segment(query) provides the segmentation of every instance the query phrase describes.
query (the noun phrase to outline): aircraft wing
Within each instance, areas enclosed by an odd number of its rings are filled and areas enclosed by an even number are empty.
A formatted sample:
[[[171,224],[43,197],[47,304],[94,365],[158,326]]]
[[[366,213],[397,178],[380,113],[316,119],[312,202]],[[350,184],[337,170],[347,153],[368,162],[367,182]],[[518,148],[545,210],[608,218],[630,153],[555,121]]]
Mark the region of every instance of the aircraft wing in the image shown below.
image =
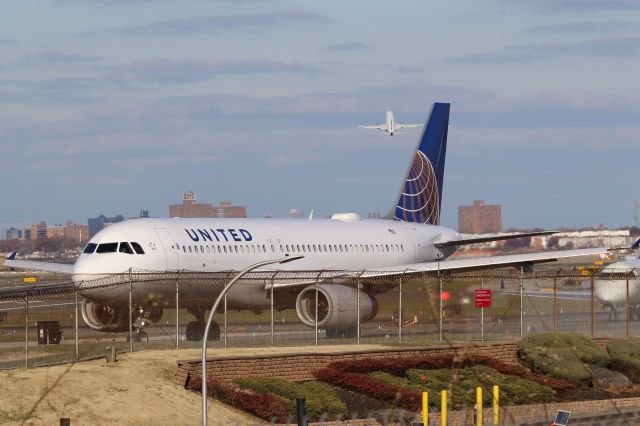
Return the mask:
[[[501,235],[488,237],[468,238],[470,239],[453,240],[433,243],[438,248],[440,248],[452,246],[456,247],[464,245],[474,244],[488,242],[499,241],[529,237],[536,236],[543,236],[552,235],[558,232],[556,231],[538,231],[534,232],[524,233]]]
[[[355,127],[359,128],[370,129],[382,130],[386,130],[386,124],[378,124],[374,125],[358,125]]]
[[[396,125],[396,129],[411,128],[423,127],[423,124],[406,124],[402,123]]]
[[[437,262],[429,262],[398,265],[390,267],[378,268],[374,271],[355,271],[351,272],[343,271],[326,272],[321,275],[322,282],[336,282],[350,280],[358,278],[363,280],[397,276],[411,277],[430,272],[461,272],[471,270],[487,269],[551,262],[567,258],[606,254],[608,250],[605,246],[600,248],[580,249],[497,256],[462,259],[448,259]],[[314,284],[316,280],[305,278],[298,280],[275,281],[272,286],[276,289],[301,286]],[[272,284],[267,284],[265,288],[270,289]]]
[[[4,261],[4,265],[11,268],[19,269],[23,269],[56,273],[68,275],[72,275],[74,265],[70,264],[65,264],[45,262],[33,261],[15,260],[16,253],[14,252]]]
[[[606,254],[608,250],[605,246],[600,248],[567,250],[510,255],[496,256],[462,259],[448,259],[438,262],[431,262],[407,264],[390,268],[379,268],[375,271],[371,272],[372,275],[384,273],[393,269],[397,275],[399,270],[404,270],[407,274],[411,273],[434,272],[440,271],[457,272],[468,270],[495,268],[551,262],[566,258]],[[369,275],[365,272],[364,277]]]

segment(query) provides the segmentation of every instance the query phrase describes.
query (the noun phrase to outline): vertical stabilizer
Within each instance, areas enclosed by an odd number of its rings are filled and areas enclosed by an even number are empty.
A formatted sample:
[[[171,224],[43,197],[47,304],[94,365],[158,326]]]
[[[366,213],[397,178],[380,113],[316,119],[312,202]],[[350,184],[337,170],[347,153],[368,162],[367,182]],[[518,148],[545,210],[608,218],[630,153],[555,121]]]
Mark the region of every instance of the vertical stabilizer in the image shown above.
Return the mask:
[[[432,108],[427,121],[424,127],[413,157],[406,174],[397,197],[395,205],[385,217],[385,219],[436,225],[440,224],[440,215],[448,129],[450,105],[449,103],[435,103]]]

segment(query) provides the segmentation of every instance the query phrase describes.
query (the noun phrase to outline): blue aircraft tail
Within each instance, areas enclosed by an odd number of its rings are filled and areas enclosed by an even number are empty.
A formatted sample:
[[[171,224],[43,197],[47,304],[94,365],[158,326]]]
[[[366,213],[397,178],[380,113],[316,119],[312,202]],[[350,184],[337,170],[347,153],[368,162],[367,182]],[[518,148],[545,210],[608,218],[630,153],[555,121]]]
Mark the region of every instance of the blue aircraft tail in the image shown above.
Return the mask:
[[[424,127],[413,157],[406,174],[397,197],[395,205],[385,217],[385,219],[436,225],[440,224],[440,215],[448,129],[450,105],[449,103],[435,103],[432,108],[427,121]]]

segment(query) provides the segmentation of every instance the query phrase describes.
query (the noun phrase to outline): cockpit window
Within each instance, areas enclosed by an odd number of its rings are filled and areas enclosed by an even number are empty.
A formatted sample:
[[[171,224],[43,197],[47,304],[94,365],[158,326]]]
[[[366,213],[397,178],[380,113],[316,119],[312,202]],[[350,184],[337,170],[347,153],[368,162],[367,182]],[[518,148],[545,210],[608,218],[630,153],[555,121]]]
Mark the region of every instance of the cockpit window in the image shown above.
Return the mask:
[[[133,247],[133,248],[137,254],[145,254],[144,250],[143,249],[139,243],[135,242],[131,242],[131,244]]]
[[[119,247],[119,252],[121,253],[130,254],[134,254],[133,250],[132,250],[130,245],[126,242],[120,242]]]
[[[118,243],[102,243],[104,244],[100,244],[97,248],[96,253],[114,253],[116,252],[118,247]]]
[[[92,254],[96,250],[97,244],[93,243],[88,243],[83,252],[85,254]]]

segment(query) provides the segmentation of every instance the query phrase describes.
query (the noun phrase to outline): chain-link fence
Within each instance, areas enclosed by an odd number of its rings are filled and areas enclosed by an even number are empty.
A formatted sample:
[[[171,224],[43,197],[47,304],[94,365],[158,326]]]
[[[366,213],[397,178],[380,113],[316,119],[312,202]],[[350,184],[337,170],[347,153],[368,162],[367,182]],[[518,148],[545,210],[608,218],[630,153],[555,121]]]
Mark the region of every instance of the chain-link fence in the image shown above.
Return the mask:
[[[640,282],[633,271],[584,272],[547,269],[538,272],[515,271],[451,274],[361,271],[251,272],[242,277],[222,300],[209,335],[209,347],[299,346],[364,343],[422,345],[438,342],[487,341],[517,339],[532,332],[575,332],[594,337],[624,337],[640,335]],[[65,278],[48,275],[40,276],[37,284],[25,285],[21,276],[0,278],[0,368],[30,367],[105,356],[106,347],[116,346],[119,351],[200,347],[208,311],[226,284],[239,275],[237,271],[213,273],[131,271],[126,273],[75,283]]]

